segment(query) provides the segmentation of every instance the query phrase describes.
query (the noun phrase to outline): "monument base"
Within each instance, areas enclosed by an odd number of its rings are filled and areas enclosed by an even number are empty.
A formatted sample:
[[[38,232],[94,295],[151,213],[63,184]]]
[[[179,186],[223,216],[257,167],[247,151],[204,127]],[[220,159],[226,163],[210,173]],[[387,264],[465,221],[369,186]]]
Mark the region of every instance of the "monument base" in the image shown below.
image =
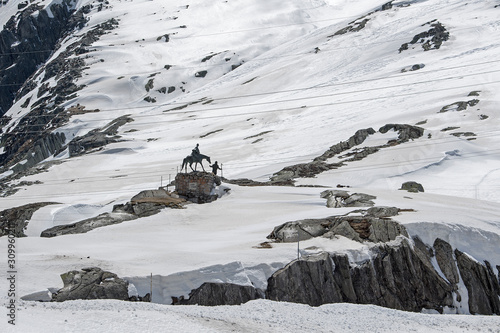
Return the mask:
[[[177,174],[175,178],[175,186],[177,194],[192,202],[199,203],[206,203],[214,201],[218,198],[215,190],[217,185],[221,184],[220,178],[212,173],[195,171],[195,172]]]

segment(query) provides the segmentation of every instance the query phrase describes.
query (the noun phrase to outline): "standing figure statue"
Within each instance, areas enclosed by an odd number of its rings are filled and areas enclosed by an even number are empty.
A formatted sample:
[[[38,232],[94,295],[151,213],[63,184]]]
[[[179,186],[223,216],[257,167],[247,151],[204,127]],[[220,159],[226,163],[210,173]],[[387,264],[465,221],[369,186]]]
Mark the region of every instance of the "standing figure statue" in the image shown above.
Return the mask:
[[[211,167],[212,167],[212,173],[215,175],[217,175],[217,170],[221,170],[223,169],[219,166],[217,161],[214,161],[216,162],[212,165],[208,165]]]

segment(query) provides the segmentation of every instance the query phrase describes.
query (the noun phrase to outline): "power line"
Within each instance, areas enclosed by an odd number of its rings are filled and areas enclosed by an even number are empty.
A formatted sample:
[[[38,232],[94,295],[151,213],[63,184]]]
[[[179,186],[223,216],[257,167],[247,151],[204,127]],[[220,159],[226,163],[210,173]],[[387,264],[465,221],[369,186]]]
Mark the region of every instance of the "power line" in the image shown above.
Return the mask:
[[[347,169],[332,169],[333,172],[337,171],[342,173],[351,172],[384,169],[389,166],[394,167],[399,167],[403,165],[408,165],[413,164],[417,162],[435,162],[435,158],[423,158],[419,159],[414,159],[410,161],[399,161],[384,163],[372,164],[369,166],[351,166]],[[61,195],[65,197],[70,196],[77,196],[85,194],[90,194],[94,195],[99,194],[113,194],[118,193],[122,194],[129,193],[134,193],[138,190],[114,190],[112,191],[95,191],[93,192],[87,191],[68,193]],[[488,156],[493,155],[497,155],[500,151],[500,149],[494,149],[487,152],[483,152],[465,153],[459,156],[461,158],[470,158]],[[27,199],[46,198],[48,195],[34,195],[32,196],[17,196],[14,198],[2,198],[2,200],[12,200]],[[52,197],[56,198],[57,196]]]
[[[221,107],[184,111],[179,112],[164,110],[170,115],[204,112],[228,109],[234,109],[244,107],[250,107],[289,102],[304,101],[321,98],[361,93],[387,89],[417,85],[462,78],[466,77],[496,73],[500,71],[500,69],[485,72],[466,74],[455,76],[417,82],[399,84],[390,86],[378,87],[353,91],[338,92],[321,95],[316,95],[298,98],[294,98],[275,101],[270,101]],[[173,106],[168,103],[153,106],[133,107],[125,107],[113,109],[104,109],[99,112],[106,112],[128,110],[133,110],[147,108],[157,108],[167,106]],[[16,121],[22,119],[30,119],[34,118],[47,117],[48,113],[43,115],[29,116],[22,116],[11,119]],[[439,89],[434,91],[441,91],[457,89],[468,87],[477,87],[477,84],[464,86]],[[11,135],[25,133],[39,133],[42,131],[24,131],[20,132],[13,132],[3,133],[6,135]],[[373,80],[363,80],[345,83],[329,85],[333,86],[375,81]],[[285,111],[303,107],[303,106],[286,109],[272,109],[263,112]],[[366,99],[361,100],[356,100],[345,102],[330,103],[325,105],[352,103],[360,101],[366,101]],[[374,97],[373,99],[408,96],[416,93],[408,93],[397,96],[383,97]],[[227,115],[206,117],[197,119],[215,118],[240,115],[243,114],[234,114],[232,115]],[[305,91],[316,87],[309,87],[307,88],[289,90],[288,92]],[[132,117],[139,118],[149,117],[152,115],[135,115]],[[262,94],[249,95],[239,96],[239,98],[257,96]],[[498,83],[500,81],[482,83],[480,85]],[[109,121],[114,120],[115,118],[104,118],[100,120]],[[228,97],[226,98],[220,98],[220,100],[232,99],[238,97]],[[262,113],[262,112],[250,112],[242,115]],[[33,125],[27,124],[26,127],[38,127],[39,125]],[[160,122],[176,122],[180,121],[165,120]],[[324,105],[311,105],[307,107],[326,106]],[[318,88],[326,87],[325,85]],[[433,92],[428,91],[422,93]]]
[[[78,184],[90,183],[102,180],[106,180],[110,182],[115,180],[120,181],[126,178],[127,180],[136,179],[142,179],[145,177],[159,177],[167,172],[153,171],[148,172],[136,172],[133,176],[127,175],[94,176],[86,177],[81,177],[61,178],[49,182],[45,181],[43,186],[48,186],[59,185],[78,180]],[[393,147],[385,147],[381,149],[390,149],[390,151],[405,150],[415,150],[421,147],[445,144],[457,141],[457,137],[445,137],[438,139],[434,139],[430,142],[407,142],[407,144],[403,144]],[[246,169],[248,166],[255,165],[254,161],[250,162],[226,162],[225,164],[230,166],[230,169]],[[491,130],[493,131],[478,132],[474,134],[481,135],[481,138],[492,136],[497,136],[500,130]],[[280,161],[286,163],[282,158],[275,158],[271,159],[259,160],[259,162],[265,162],[267,163]],[[337,154],[341,155],[357,148],[356,145],[350,149]],[[340,159],[339,162],[353,162]],[[175,168],[171,168],[167,170],[175,171]],[[489,135],[482,135],[487,133],[493,133]],[[434,157],[430,157],[429,160],[435,159]],[[386,165],[393,165],[393,163],[391,162]],[[239,168],[238,165],[245,165]],[[297,156],[293,157],[296,161]],[[474,153],[465,153],[469,155]],[[330,158],[338,157],[339,156],[334,156]],[[121,171],[122,174],[125,171]]]

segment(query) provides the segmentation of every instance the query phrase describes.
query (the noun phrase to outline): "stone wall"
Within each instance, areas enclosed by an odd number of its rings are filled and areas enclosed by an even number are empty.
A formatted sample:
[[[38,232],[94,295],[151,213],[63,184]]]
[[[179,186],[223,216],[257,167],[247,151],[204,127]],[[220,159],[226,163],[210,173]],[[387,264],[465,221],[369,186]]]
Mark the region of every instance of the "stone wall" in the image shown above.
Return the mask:
[[[214,191],[216,186],[220,184],[220,178],[213,174],[208,172],[193,172],[189,173],[180,173],[176,175],[175,184],[177,194],[185,197],[190,201],[198,203],[205,203],[213,201],[217,199],[217,196]]]

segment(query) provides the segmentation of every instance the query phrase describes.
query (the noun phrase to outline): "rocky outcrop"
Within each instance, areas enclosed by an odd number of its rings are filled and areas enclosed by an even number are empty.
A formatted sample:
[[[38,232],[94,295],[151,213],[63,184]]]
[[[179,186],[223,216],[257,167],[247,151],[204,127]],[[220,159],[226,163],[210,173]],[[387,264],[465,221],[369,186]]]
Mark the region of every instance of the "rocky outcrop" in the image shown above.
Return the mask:
[[[115,274],[110,272],[104,271],[96,266],[91,268],[85,268],[79,271],[71,271],[61,275],[64,285],[62,289],[58,290],[52,297],[53,301],[62,302],[62,301],[82,299],[84,300],[99,299],[110,299],[129,300],[128,289],[128,282],[120,278]]]
[[[415,193],[420,192],[424,192],[424,189],[422,185],[421,184],[414,181],[409,181],[404,183],[403,183],[400,189],[401,190],[405,190],[409,192]]]
[[[448,40],[450,36],[449,32],[446,29],[441,23],[433,21],[425,24],[430,24],[432,28],[427,31],[418,34],[413,37],[411,42],[402,44],[399,50],[400,53],[404,51],[409,49],[409,44],[421,44],[423,50],[426,51],[434,49],[439,49],[444,41]]]
[[[137,216],[131,214],[123,213],[104,213],[95,217],[87,219],[74,223],[55,226],[51,228],[45,230],[41,233],[40,237],[47,237],[47,238],[70,234],[76,234],[87,233],[87,232],[97,228],[120,223],[138,218]]]
[[[141,192],[132,198],[131,201],[124,204],[114,205],[112,213],[104,213],[95,217],[69,224],[55,226],[43,231],[40,236],[43,237],[52,237],[70,234],[77,234],[84,233],[97,228],[116,224],[136,219],[153,215],[158,213],[164,208],[182,209],[186,201],[174,194],[161,188],[157,190],[146,190]]]
[[[301,303],[317,306],[328,303],[347,302],[361,304],[372,304],[402,310],[419,312],[423,309],[432,309],[442,312],[444,306],[453,307],[452,288],[443,278],[417,255],[408,241],[404,240],[399,246],[382,245],[372,249],[374,256],[368,261],[353,267],[346,255],[323,253],[303,259],[294,261],[272,275],[269,279],[266,297],[271,300]]]
[[[251,300],[259,299],[265,297],[264,292],[251,286],[244,286],[228,283],[207,283],[202,284],[199,288],[192,290],[187,300],[182,297],[174,299],[174,305],[198,305],[207,306],[230,305],[239,305],[247,302]]]
[[[493,315],[492,314],[500,315],[500,282],[495,275],[489,262],[482,264],[468,255],[456,249],[454,252],[456,259],[457,265],[464,283],[468,291],[469,305],[469,310],[471,314]]]
[[[68,100],[76,97],[76,92],[83,87],[76,84],[77,79],[81,76],[86,62],[79,55],[88,52],[88,47],[107,31],[115,28],[118,24],[116,20],[112,19],[97,26],[82,36],[78,36],[78,40],[56,54],[58,55],[44,66],[37,65],[38,71],[29,78],[19,91],[17,100],[38,88],[37,100],[33,101],[30,95],[23,104],[27,108],[31,102],[31,111],[22,118],[13,126],[3,129],[4,134],[0,137],[0,147],[3,147],[3,152],[0,156],[0,172],[5,171],[17,164],[16,168],[23,171],[22,161],[29,159],[34,148],[50,139],[53,131],[66,123],[73,114],[72,107],[66,109],[64,103]],[[11,120],[6,118],[0,121],[2,125],[8,125]],[[78,13],[83,14],[87,7],[83,7]]]
[[[134,120],[128,116],[123,116],[118,118],[107,124],[104,128],[100,129],[96,129],[91,131],[85,135],[74,139],[68,144],[70,157],[82,155],[88,152],[102,147],[110,143],[117,142],[121,137],[117,135],[119,127],[120,127]]]
[[[357,161],[377,152],[381,149],[390,147],[421,137],[424,133],[424,129],[420,127],[406,124],[387,124],[379,129],[379,133],[386,133],[390,130],[398,131],[398,138],[394,140],[389,140],[387,144],[375,146],[368,146],[357,149],[355,147],[363,143],[369,135],[377,133],[373,128],[362,129],[358,131],[346,141],[342,141],[332,146],[324,153],[318,157],[314,158],[312,162],[304,163],[286,167],[276,173],[270,178],[271,182],[289,182],[296,178],[311,178],[325,171],[342,167],[348,162]],[[338,162],[327,162],[327,160],[336,156],[341,160]],[[344,152],[342,156],[337,155]]]
[[[67,33],[81,27],[86,23],[82,13],[89,9],[86,7],[77,13],[73,8],[75,4],[71,1],[66,0],[55,2],[45,9],[37,3],[29,6],[20,11],[7,22],[0,34],[0,117],[11,107],[21,83],[34,73],[39,65],[44,63],[51,54],[58,40]]]
[[[277,227],[266,237],[277,242],[296,242],[299,240],[305,240],[317,237],[333,238],[336,236],[342,236],[359,242],[368,241],[376,243],[381,242],[388,242],[394,240],[401,235],[409,237],[405,227],[395,221],[385,217],[381,218],[369,215],[365,211],[365,215],[351,216],[333,216],[322,219],[307,219],[289,222],[287,222]],[[379,209],[371,211],[376,213],[381,211],[385,211],[387,208],[378,207]],[[397,208],[391,208],[394,212]]]
[[[356,193],[350,194],[346,191],[340,190],[326,190],[320,193],[321,198],[327,199],[327,207],[331,208],[350,207],[368,207],[375,206],[373,200],[377,198],[375,196],[369,195],[362,193]]]
[[[29,204],[17,207],[4,210],[0,212],[0,237],[7,235],[13,235],[17,238],[22,237],[26,237],[26,234],[24,232],[33,214],[39,209],[45,206],[49,205],[58,204],[53,202],[43,202],[39,203]]]

